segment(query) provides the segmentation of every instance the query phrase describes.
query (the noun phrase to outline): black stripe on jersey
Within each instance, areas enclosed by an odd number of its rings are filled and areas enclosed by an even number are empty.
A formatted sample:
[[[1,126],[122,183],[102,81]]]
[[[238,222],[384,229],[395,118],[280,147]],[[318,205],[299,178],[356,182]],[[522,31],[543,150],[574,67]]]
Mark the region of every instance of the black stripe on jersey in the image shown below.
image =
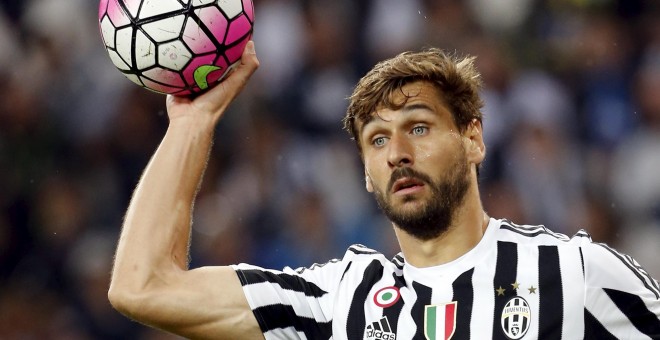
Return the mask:
[[[364,310],[368,295],[373,286],[382,278],[384,269],[383,265],[377,260],[373,260],[367,267],[364,272],[362,281],[355,290],[349,310],[346,329],[348,339],[362,339],[364,334],[365,324],[365,314]]]
[[[368,254],[378,254],[380,253],[376,251],[368,248],[361,245],[352,245],[347,249],[357,255]]]
[[[415,336],[412,338],[417,339],[425,339],[423,326],[424,324],[425,306],[431,304],[432,292],[432,288],[428,287],[417,282],[413,282],[413,290],[416,292],[417,298],[411,310],[411,315],[417,326]]]
[[[383,315],[390,322],[391,332],[396,334],[397,332],[398,321],[404,304],[404,300],[401,296],[398,301],[393,305],[389,307],[383,309]],[[394,286],[401,290],[406,285],[405,281],[402,276],[398,276],[393,273],[394,282]]]
[[[633,259],[629,255],[625,255],[606,245],[602,243],[593,243],[600,246],[607,250],[620,260],[623,264],[627,267],[636,275],[646,288],[652,292],[656,297],[656,299],[660,299],[660,288],[657,281],[652,278],[645,269],[644,269]]]
[[[614,336],[594,317],[585,307],[584,312],[584,320],[585,330],[584,339],[612,340],[619,340]]]
[[[495,304],[493,324],[493,330],[492,339],[508,339],[501,328],[496,326],[501,324],[501,314],[506,303],[511,297],[516,296],[516,292],[511,288],[511,284],[517,282],[517,266],[518,260],[517,245],[511,242],[497,241],[497,258],[493,286],[495,287],[493,292]],[[498,288],[505,289],[502,296],[497,291]]]
[[[602,288],[605,292],[620,310],[640,332],[648,336],[652,339],[660,339],[660,321],[656,315],[648,309],[640,297],[636,295],[612,289]]]
[[[470,339],[470,329],[474,295],[474,291],[472,283],[472,278],[474,271],[474,267],[459,276],[452,284],[453,292],[453,301],[457,301],[456,320],[457,320],[455,332],[452,338],[457,340]]]
[[[303,293],[307,296],[318,298],[323,296],[328,293],[313,283],[306,281],[302,277],[281,273],[275,273],[259,270],[238,270],[240,279],[242,278],[241,282],[243,286],[251,284],[255,284],[264,282],[268,282],[277,284],[284,289]]]
[[[311,318],[298,316],[295,312],[292,306],[279,304],[259,307],[254,310],[254,314],[262,317],[257,317],[260,328],[264,333],[271,330],[288,328],[289,327],[295,327],[296,331],[303,332],[308,339],[330,339],[332,335],[332,321],[324,322],[319,322]]]
[[[561,339],[562,331],[561,326],[563,323],[563,293],[558,248],[555,246],[539,246],[538,264],[539,276],[539,289],[538,287],[539,299],[539,339]]]

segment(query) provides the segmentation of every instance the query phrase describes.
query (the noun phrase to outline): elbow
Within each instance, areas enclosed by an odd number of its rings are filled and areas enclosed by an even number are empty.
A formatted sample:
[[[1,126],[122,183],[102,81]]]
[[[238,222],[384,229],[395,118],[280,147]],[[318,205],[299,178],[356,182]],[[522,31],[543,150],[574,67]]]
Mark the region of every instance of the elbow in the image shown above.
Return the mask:
[[[116,287],[116,285],[111,284],[111,285],[108,291],[108,299],[112,307],[119,312],[127,316],[131,316],[134,314],[130,312],[136,308],[132,305],[136,303],[136,299],[130,297],[136,294],[130,294],[127,290]]]
[[[142,281],[126,280],[121,280],[114,276],[111,282],[107,294],[108,300],[113,308],[130,319],[147,324],[151,324],[154,322],[153,317],[158,314],[158,310],[162,305],[162,297],[164,293],[162,289],[158,289],[148,282],[142,283]]]
[[[150,288],[147,284],[149,281],[147,275],[136,271],[128,273],[117,268],[113,268],[113,270],[107,294],[108,300],[114,309],[128,317],[136,320],[137,315],[141,308],[145,296]]]
[[[144,317],[139,314],[144,310],[145,292],[134,291],[134,290],[111,283],[107,296],[110,303],[113,308],[122,314],[130,318],[139,321]]]
[[[108,300],[113,308],[130,319],[149,325],[158,324],[160,314],[163,306],[167,304],[167,299],[165,298],[171,291],[166,288],[171,286],[171,275],[157,274],[153,272],[143,273],[129,275],[125,273],[121,273],[115,270],[113,273],[107,294]]]

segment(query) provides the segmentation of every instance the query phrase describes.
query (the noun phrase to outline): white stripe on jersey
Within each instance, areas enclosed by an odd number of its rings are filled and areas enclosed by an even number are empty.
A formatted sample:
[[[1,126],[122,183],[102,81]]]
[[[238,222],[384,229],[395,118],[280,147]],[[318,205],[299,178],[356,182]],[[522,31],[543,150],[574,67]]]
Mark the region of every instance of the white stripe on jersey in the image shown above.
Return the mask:
[[[475,267],[473,277],[474,305],[472,309],[472,314],[470,326],[471,339],[488,339],[492,338],[493,320],[493,312],[495,305],[495,295],[493,294],[498,287],[495,286],[492,279],[495,275],[496,260],[496,256],[491,256],[484,259],[483,265]],[[457,319],[457,324],[462,321]],[[483,280],[478,278],[489,278]],[[459,309],[464,306],[458,306]],[[459,305],[462,303],[459,300]]]
[[[289,268],[282,271],[266,270],[244,264],[235,266],[248,301],[267,339],[296,338],[319,339],[379,339],[367,335],[367,327],[373,331],[387,323],[398,340],[424,339],[425,306],[446,304],[457,300],[455,339],[506,339],[504,328],[519,322],[527,338],[558,338],[565,339],[613,335],[626,338],[652,338],[648,334],[660,334],[660,300],[657,296],[657,281],[647,277],[635,262],[600,245],[592,243],[587,233],[580,231],[572,238],[552,232],[542,226],[519,226],[507,221],[491,219],[485,235],[476,247],[457,260],[435,267],[421,269],[410,266],[400,254],[390,261],[381,254],[361,245],[351,246],[342,260],[295,271]],[[520,297],[529,305],[530,315],[511,313],[503,314],[505,305],[510,302],[522,303]],[[399,289],[400,299],[390,304],[373,301],[378,291],[392,292]],[[646,316],[643,318],[628,317],[630,313]]]
[[[405,325],[413,322],[411,315],[412,313],[413,303],[407,303],[402,306],[401,313],[397,325],[398,332],[397,333],[397,339],[411,339],[414,337],[416,329],[412,327],[406,327]],[[416,301],[417,297],[415,290],[407,289],[401,292],[404,299],[404,301]]]
[[[583,282],[584,278],[582,266],[582,262],[575,259],[581,259],[580,248],[574,247],[559,247],[559,258],[562,277],[571,278],[571,281]],[[564,305],[563,323],[562,334],[584,334],[583,309],[567,308],[567,305]],[[584,299],[584,286],[575,286],[568,284],[562,284],[564,300],[572,301]],[[563,283],[569,281],[562,278]]]
[[[528,268],[534,268],[538,267],[539,255],[538,246],[518,246],[518,258],[517,281],[520,285],[518,289],[518,294],[524,294],[524,298],[529,302],[531,310],[532,320],[536,319],[540,315],[539,300],[539,278],[538,271],[534,270],[525,270]],[[528,334],[538,334],[539,328],[539,322],[531,322]]]

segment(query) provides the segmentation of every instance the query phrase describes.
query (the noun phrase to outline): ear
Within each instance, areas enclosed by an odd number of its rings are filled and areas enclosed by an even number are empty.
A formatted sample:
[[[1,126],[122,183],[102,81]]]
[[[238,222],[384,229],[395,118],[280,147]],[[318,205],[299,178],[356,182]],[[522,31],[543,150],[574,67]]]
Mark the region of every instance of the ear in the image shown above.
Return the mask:
[[[365,169],[365,183],[366,189],[369,193],[373,193],[374,189],[373,190],[373,185],[372,180],[366,168]]]
[[[466,143],[466,154],[469,162],[475,164],[479,164],[483,161],[485,157],[486,149],[483,138],[483,131],[481,122],[477,119],[473,119],[468,125],[464,133],[464,139]]]

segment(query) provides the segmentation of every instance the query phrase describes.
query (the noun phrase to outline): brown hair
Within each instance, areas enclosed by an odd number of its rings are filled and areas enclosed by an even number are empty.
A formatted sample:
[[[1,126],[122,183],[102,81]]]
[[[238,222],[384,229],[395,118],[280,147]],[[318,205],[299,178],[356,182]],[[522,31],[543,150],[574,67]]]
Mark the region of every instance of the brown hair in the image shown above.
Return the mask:
[[[447,105],[460,132],[464,132],[469,123],[474,119],[482,120],[481,108],[484,104],[478,94],[482,84],[480,75],[474,65],[474,57],[468,57],[460,58],[446,54],[443,50],[436,48],[430,48],[417,52],[404,52],[390,59],[380,62],[359,81],[349,99],[350,101],[346,115],[343,120],[344,127],[355,141],[360,152],[359,132],[356,121],[364,123],[370,120],[378,109],[383,106],[395,110],[401,108],[405,103],[395,103],[392,98],[392,94],[407,84],[416,81],[428,81],[434,84],[441,92],[443,96],[443,102]]]

